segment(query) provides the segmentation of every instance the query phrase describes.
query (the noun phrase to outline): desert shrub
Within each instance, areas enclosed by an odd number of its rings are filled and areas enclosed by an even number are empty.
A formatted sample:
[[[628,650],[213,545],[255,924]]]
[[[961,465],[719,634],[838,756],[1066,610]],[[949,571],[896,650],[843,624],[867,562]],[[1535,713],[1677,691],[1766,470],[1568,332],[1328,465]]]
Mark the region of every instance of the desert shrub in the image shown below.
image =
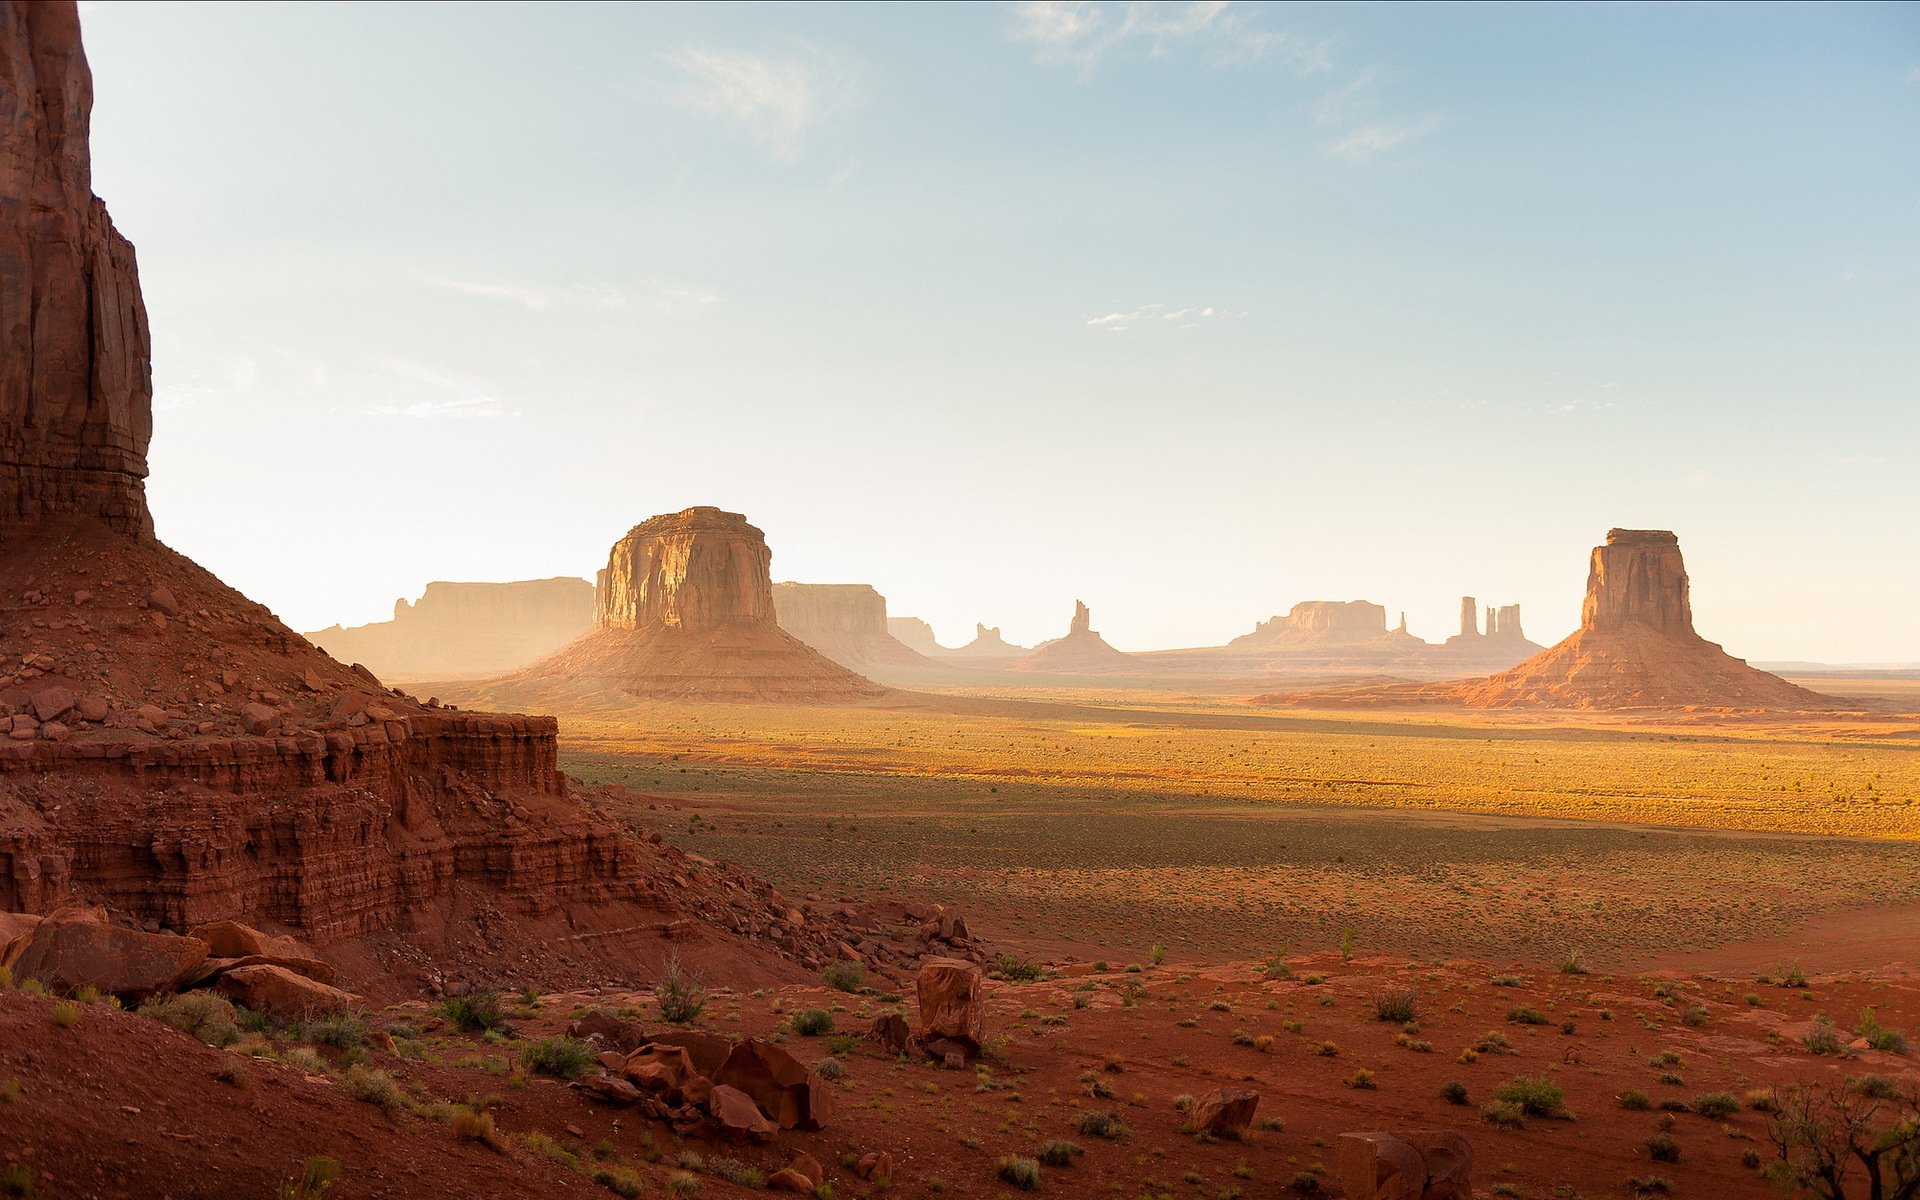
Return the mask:
[[[35,1174],[31,1167],[25,1164],[10,1164],[0,1167],[0,1196],[31,1198],[37,1194],[36,1187]]]
[[[1526,1006],[1518,1006],[1509,1010],[1507,1020],[1512,1023],[1534,1026],[1549,1024],[1548,1018],[1536,1009]]]
[[[842,960],[829,965],[822,973],[822,980],[829,986],[843,992],[853,993],[859,991],[865,984],[866,973],[862,964],[849,960]]]
[[[1504,1100],[1493,1100],[1482,1106],[1480,1111],[1482,1120],[1502,1129],[1518,1129],[1523,1127],[1525,1122],[1525,1111],[1519,1104]]]
[[[287,1050],[280,1058],[287,1065],[312,1076],[320,1076],[325,1074],[327,1070],[326,1060],[313,1050],[304,1046],[297,1046]]]
[[[1862,1010],[1859,1020],[1859,1033],[1873,1050],[1905,1055],[1908,1048],[1907,1039],[1902,1031],[1880,1025],[1875,1007],[1869,1006]]]
[[[997,959],[994,968],[996,972],[1009,980],[1024,982],[1039,980],[1044,973],[1044,969],[1033,961],[1010,954],[1002,954]]]
[[[463,996],[449,997],[440,1007],[440,1013],[462,1032],[489,1032],[503,1029],[506,1025],[506,1017],[501,1005],[501,994],[495,989],[480,989]]]
[[[696,1150],[688,1149],[680,1152],[676,1158],[676,1165],[682,1169],[694,1172],[700,1172],[706,1170],[706,1161],[703,1155]]]
[[[1477,1054],[1510,1055],[1517,1053],[1513,1048],[1511,1042],[1502,1034],[1496,1031],[1488,1031],[1473,1043],[1471,1049]]]
[[[216,1048],[223,1048],[239,1040],[240,1031],[235,1019],[235,1008],[225,998],[209,991],[196,991],[148,1001],[137,1010],[139,1016],[156,1020]]]
[[[1316,1195],[1322,1191],[1322,1184],[1320,1178],[1311,1171],[1300,1171],[1293,1176],[1289,1183],[1289,1188],[1295,1193],[1303,1196]]]
[[[630,1169],[622,1168],[599,1167],[594,1170],[590,1177],[593,1183],[610,1191],[626,1200],[633,1200],[643,1194],[644,1184],[638,1175]]]
[[[214,1078],[221,1083],[237,1088],[246,1087],[249,1081],[249,1076],[244,1065],[238,1058],[229,1057],[224,1059],[215,1070]]]
[[[743,1187],[754,1188],[766,1187],[766,1177],[762,1171],[742,1161],[729,1157],[722,1156],[708,1160],[708,1171],[716,1177]]]
[[[1075,1130],[1085,1136],[1095,1136],[1110,1140],[1121,1140],[1128,1136],[1130,1130],[1120,1119],[1117,1113],[1111,1110],[1090,1110],[1079,1114],[1074,1123]]]
[[[54,1025],[64,1029],[72,1028],[80,1021],[82,1014],[82,1006],[72,1001],[61,1001],[54,1004],[49,1012],[49,1018]]]
[[[1691,1110],[1698,1115],[1715,1120],[1722,1119],[1739,1111],[1741,1106],[1737,1098],[1729,1092],[1722,1091],[1695,1096],[1690,1105]]]
[[[846,1075],[846,1069],[843,1063],[837,1058],[827,1058],[815,1067],[815,1072],[825,1079],[834,1080],[840,1079]]]
[[[1846,1179],[1856,1167],[1863,1168],[1872,1183],[1872,1195],[1907,1196],[1920,1192],[1920,1093],[1910,1088],[1891,1101],[1862,1095],[1843,1081],[1817,1085],[1796,1085],[1776,1094],[1777,1111],[1767,1130],[1778,1157],[1766,1167],[1766,1176],[1785,1194],[1808,1195],[1825,1200],[1842,1200],[1861,1193],[1847,1188]]]
[[[475,1107],[462,1105],[454,1109],[449,1120],[454,1135],[463,1140],[478,1142],[498,1151],[503,1151],[503,1146],[492,1113]]]
[[[532,1073],[571,1080],[583,1075],[596,1062],[594,1053],[585,1042],[567,1036],[554,1036],[533,1041],[522,1049],[520,1057],[525,1068]]]
[[[1167,949],[1164,944],[1155,944],[1150,948],[1148,956],[1150,963],[1157,967],[1163,963],[1167,953]]]
[[[1691,1111],[1689,1103],[1676,1097],[1668,1097],[1660,1100],[1657,1107],[1663,1114],[1686,1113]],[[1663,1120],[1671,1121],[1672,1117],[1663,1117]]]
[[[1783,988],[1803,988],[1807,986],[1807,978],[1799,964],[1795,962],[1776,967],[1772,980]]]
[[[314,1044],[343,1049],[366,1045],[368,1039],[368,1030],[364,1019],[352,1014],[342,1013],[320,1017],[305,1023],[302,1032],[303,1039]]]
[[[1444,1083],[1439,1090],[1439,1095],[1451,1105],[1466,1105],[1469,1101],[1468,1089],[1464,1083],[1455,1080]]]
[[[1843,1046],[1836,1031],[1829,1023],[1817,1020],[1812,1028],[1804,1036],[1802,1040],[1805,1047],[1816,1056],[1837,1055],[1843,1053]]]
[[[683,965],[677,955],[666,957],[662,965],[653,992],[660,1018],[676,1024],[687,1024],[697,1019],[706,1008],[706,993],[703,981],[698,974]]]
[[[1252,1034],[1244,1030],[1236,1030],[1230,1040],[1233,1045],[1251,1047],[1255,1040]]]
[[[666,1187],[669,1193],[684,1200],[697,1194],[701,1187],[701,1181],[699,1177],[687,1171],[675,1171],[666,1179]]]
[[[1644,1092],[1637,1090],[1627,1090],[1617,1095],[1617,1103],[1621,1109],[1631,1111],[1649,1111],[1652,1106],[1651,1100]]]
[[[1083,1153],[1083,1148],[1076,1143],[1065,1139],[1052,1139],[1042,1144],[1039,1148],[1037,1154],[1039,1162],[1047,1166],[1058,1167],[1067,1167],[1072,1165],[1075,1158]]]
[[[326,1195],[337,1179],[341,1169],[339,1161],[321,1156],[306,1158],[300,1172],[283,1181],[278,1190],[279,1200],[319,1200]]]
[[[1583,963],[1581,954],[1577,951],[1571,951],[1562,961],[1559,968],[1562,973],[1570,975],[1585,975],[1589,973]]]
[[[1184,1113],[1192,1111],[1196,1105],[1196,1099],[1191,1093],[1183,1093],[1175,1096],[1171,1102],[1172,1106],[1176,1111]]]
[[[348,1096],[357,1101],[370,1104],[389,1114],[404,1105],[404,1096],[395,1081],[385,1072],[362,1065],[356,1065],[349,1068],[340,1076],[339,1085]]]
[[[1564,1102],[1564,1091],[1545,1076],[1519,1076],[1504,1082],[1495,1092],[1496,1099],[1518,1104],[1528,1116],[1552,1117],[1559,1112]]]
[[[1681,1155],[1679,1144],[1667,1133],[1658,1133],[1646,1139],[1645,1146],[1650,1160],[1655,1162],[1676,1163],[1680,1161]]]
[[[1417,1016],[1417,992],[1412,987],[1396,986],[1377,990],[1372,997],[1376,1020],[1404,1024],[1415,1020]]]
[[[789,1024],[793,1032],[801,1036],[812,1037],[824,1035],[831,1032],[835,1026],[834,1016],[826,1010],[814,1008],[797,1011],[791,1018]]]
[[[1040,1165],[1033,1159],[1014,1156],[1000,1158],[997,1165],[997,1174],[1001,1180],[1023,1190],[1034,1190],[1039,1186],[1041,1177]]]
[[[1899,1085],[1892,1080],[1880,1075],[1869,1075],[1852,1079],[1847,1080],[1850,1090],[1856,1094],[1870,1099],[1881,1100],[1897,1099],[1901,1094]]]
[[[1372,1090],[1376,1088],[1374,1072],[1365,1068],[1356,1068],[1353,1074],[1344,1082],[1345,1086],[1359,1090]]]
[[[1490,982],[1492,986],[1500,987],[1515,988],[1522,986],[1523,982],[1520,977],[1509,974],[1504,974],[1491,977]]]
[[[1323,1041],[1316,1044],[1313,1048],[1313,1053],[1318,1056],[1327,1057],[1337,1057],[1340,1053],[1340,1049],[1337,1044],[1330,1041]]]

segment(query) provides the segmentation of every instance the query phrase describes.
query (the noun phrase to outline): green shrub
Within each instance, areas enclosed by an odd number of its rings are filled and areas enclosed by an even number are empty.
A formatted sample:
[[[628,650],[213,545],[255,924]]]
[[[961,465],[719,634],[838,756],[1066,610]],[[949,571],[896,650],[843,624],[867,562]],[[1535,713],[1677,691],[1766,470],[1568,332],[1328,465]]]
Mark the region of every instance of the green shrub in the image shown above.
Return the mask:
[[[1440,1096],[1452,1105],[1466,1105],[1469,1101],[1468,1089],[1465,1084],[1456,1080],[1443,1084],[1439,1092]]]
[[[612,1168],[603,1166],[595,1169],[590,1176],[592,1182],[610,1191],[626,1200],[634,1200],[644,1193],[644,1185],[638,1174],[628,1168]]]
[[[714,1176],[739,1186],[750,1188],[762,1188],[766,1186],[766,1177],[762,1171],[742,1161],[728,1157],[716,1157],[708,1160],[708,1170]]]
[[[1668,1133],[1657,1133],[1646,1140],[1645,1144],[1649,1159],[1654,1162],[1677,1163],[1681,1158],[1680,1146]]]
[[[317,1156],[306,1160],[300,1173],[283,1181],[278,1192],[279,1200],[319,1200],[326,1195],[340,1174],[340,1162],[330,1158]]]
[[[339,1085],[351,1099],[372,1105],[390,1113],[404,1105],[404,1097],[395,1081],[385,1072],[360,1065],[349,1067],[340,1077]]]
[[[1843,1053],[1843,1046],[1834,1028],[1826,1022],[1816,1021],[1815,1025],[1803,1038],[1803,1043],[1808,1050],[1817,1056],[1836,1055]]]
[[[1548,1025],[1549,1020],[1545,1015],[1533,1008],[1525,1006],[1519,1006],[1510,1010],[1507,1015],[1507,1020],[1512,1023],[1534,1026]]]
[[[1506,1081],[1495,1092],[1496,1099],[1519,1105],[1525,1114],[1531,1116],[1550,1117],[1559,1113],[1564,1101],[1564,1091],[1545,1076],[1520,1076]]]
[[[822,1009],[815,1008],[801,1010],[795,1013],[790,1020],[790,1027],[793,1032],[801,1036],[812,1037],[825,1035],[834,1029],[835,1023],[833,1015]]]
[[[533,1073],[569,1080],[577,1079],[596,1063],[595,1055],[585,1042],[567,1036],[553,1036],[531,1042],[521,1052],[520,1058],[527,1070]]]
[[[1033,1159],[1014,1156],[1000,1158],[997,1165],[997,1173],[1001,1180],[1023,1190],[1035,1190],[1040,1185],[1041,1173],[1040,1165]]]
[[[822,980],[829,986],[843,992],[856,993],[865,985],[866,972],[862,964],[848,959],[830,964],[822,973]]]
[[[1507,1100],[1493,1100],[1482,1106],[1481,1111],[1482,1120],[1503,1129],[1518,1129],[1523,1127],[1525,1122],[1525,1112],[1521,1105]]]
[[[1083,1153],[1083,1148],[1076,1143],[1065,1139],[1052,1139],[1042,1144],[1037,1152],[1038,1160],[1045,1165],[1055,1167],[1068,1167],[1072,1165],[1075,1158]]]
[[[1862,1011],[1859,1022],[1859,1032],[1873,1050],[1905,1055],[1908,1048],[1908,1043],[1903,1031],[1880,1025],[1875,1007],[1869,1006]]]
[[[315,1044],[344,1049],[365,1045],[368,1040],[368,1031],[365,1021],[358,1016],[343,1013],[317,1018],[306,1023],[303,1030],[303,1039]]]
[[[1621,1109],[1631,1111],[1649,1111],[1652,1106],[1651,1100],[1644,1092],[1637,1090],[1627,1090],[1617,1095],[1617,1103]]]
[[[1696,1096],[1691,1103],[1691,1110],[1698,1115],[1715,1120],[1722,1119],[1740,1111],[1741,1106],[1739,1100],[1729,1092],[1722,1091]]]
[[[994,970],[1009,980],[1023,982],[1039,980],[1044,974],[1043,968],[1031,960],[1008,954],[1001,954],[996,961]]]
[[[1117,1113],[1111,1110],[1090,1110],[1079,1114],[1074,1123],[1075,1130],[1085,1136],[1095,1136],[1110,1140],[1121,1140],[1128,1136],[1130,1130],[1120,1119]]]
[[[706,990],[699,975],[684,966],[676,954],[667,958],[663,963],[653,989],[653,993],[660,1017],[674,1024],[688,1024],[697,1019],[706,1008]]]
[[[196,991],[147,1001],[138,1008],[138,1015],[156,1020],[216,1048],[224,1048],[239,1040],[240,1034],[234,1006],[215,992]]]
[[[503,1029],[507,1022],[501,1006],[501,995],[496,989],[480,989],[463,996],[449,997],[440,1007],[440,1012],[458,1029],[464,1032],[488,1032]]]
[[[73,1001],[60,1001],[53,1005],[49,1013],[49,1019],[57,1026],[64,1029],[72,1028],[80,1021],[82,1014],[82,1006]]]
[[[840,1079],[846,1075],[846,1069],[844,1065],[839,1059],[830,1057],[819,1063],[815,1068],[816,1073],[825,1079],[832,1080]]]

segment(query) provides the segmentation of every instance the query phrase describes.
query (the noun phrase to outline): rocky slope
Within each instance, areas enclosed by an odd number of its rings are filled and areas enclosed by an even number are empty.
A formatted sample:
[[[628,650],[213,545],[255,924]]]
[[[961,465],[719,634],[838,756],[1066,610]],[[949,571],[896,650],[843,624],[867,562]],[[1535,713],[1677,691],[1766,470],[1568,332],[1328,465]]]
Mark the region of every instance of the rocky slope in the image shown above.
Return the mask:
[[[1837,702],[1754,668],[1700,637],[1693,627],[1687,576],[1676,536],[1666,531],[1614,529],[1593,552],[1580,629],[1558,644],[1505,671],[1483,678],[1440,684],[1396,685],[1262,696],[1256,703],[1378,705],[1439,703],[1491,708],[1524,707],[1581,709],[1684,708],[1807,711],[1832,710]]]
[[[615,544],[600,579],[595,629],[566,647],[512,675],[459,689],[457,694],[496,703],[544,705],[570,710],[662,699],[793,703],[843,702],[879,697],[886,689],[836,663],[780,628],[775,610],[769,551],[762,532],[739,515],[708,506],[649,518]]]
[[[679,944],[770,977],[824,961],[836,939],[831,918],[799,929],[768,915],[767,885],[684,857],[595,812],[591,796],[558,773],[553,719],[460,712],[386,689],[366,668],[341,665],[200,567],[154,540],[143,493],[151,409],[147,328],[130,249],[89,189],[87,133],[92,89],[72,3],[0,3],[0,61],[11,118],[0,131],[0,402],[7,416],[0,484],[0,910],[46,911],[73,901],[102,902],[123,919],[170,930],[230,918],[301,935],[341,964],[343,977],[392,985],[451,968],[474,974],[532,967],[551,979],[644,978]]]
[[[315,644],[341,661],[361,662],[379,675],[441,678],[502,673],[524,665],[570,642],[591,628],[595,605],[594,585],[583,579],[561,577],[504,583],[430,582],[418,601],[396,600],[392,621],[343,628],[338,625],[305,635]]]

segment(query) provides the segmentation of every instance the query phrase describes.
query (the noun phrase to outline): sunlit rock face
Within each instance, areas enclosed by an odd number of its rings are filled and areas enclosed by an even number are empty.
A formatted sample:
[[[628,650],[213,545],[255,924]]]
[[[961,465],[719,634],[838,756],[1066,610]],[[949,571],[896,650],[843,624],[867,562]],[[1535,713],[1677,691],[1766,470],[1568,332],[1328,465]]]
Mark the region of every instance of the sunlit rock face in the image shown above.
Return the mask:
[[[776,625],[768,545],[762,531],[748,523],[743,515],[709,507],[696,507],[656,516],[634,527],[613,546],[601,585],[597,616],[599,625],[616,629],[637,629],[656,626],[694,631]]]
[[[1582,619],[1582,630],[1617,630],[1633,623],[1664,633],[1690,637],[1695,635],[1690,608],[1689,583],[1676,536],[1670,531],[1612,529],[1605,544],[1593,549]]]
[[[0,533],[60,515],[98,518],[121,531],[149,537],[153,532],[143,489],[152,426],[150,340],[133,247],[114,227],[103,202],[92,194],[89,140],[92,84],[73,4],[9,3],[0,6],[0,361]]]

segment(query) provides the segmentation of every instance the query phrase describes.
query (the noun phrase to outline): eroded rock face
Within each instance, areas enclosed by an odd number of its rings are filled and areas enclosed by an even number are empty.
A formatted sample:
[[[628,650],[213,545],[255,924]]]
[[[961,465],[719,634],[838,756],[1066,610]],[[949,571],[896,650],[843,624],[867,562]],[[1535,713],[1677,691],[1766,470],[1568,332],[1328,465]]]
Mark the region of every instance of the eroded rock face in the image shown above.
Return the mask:
[[[345,628],[337,625],[306,636],[340,661],[365,663],[376,675],[439,678],[510,671],[549,653],[587,632],[592,625],[595,606],[594,586],[582,578],[557,578],[502,583],[430,582],[418,601],[397,600],[392,621]]]
[[[152,534],[143,485],[152,426],[149,331],[132,246],[113,226],[104,204],[92,194],[89,139],[92,87],[74,4],[0,2],[0,363],[0,531],[57,516],[95,517],[126,533]]]
[[[711,507],[697,507],[653,517],[633,528],[613,546],[600,591],[597,618],[600,625],[617,629],[664,627],[698,631],[775,625],[776,621],[769,570],[771,555],[762,532],[740,515]]]
[[[1000,627],[989,627],[977,622],[975,638],[966,645],[952,652],[955,656],[981,658],[1014,658],[1028,653],[1029,649],[1012,643],[1003,638]]]
[[[1258,624],[1253,633],[1234,639],[1233,647],[1254,648],[1270,645],[1332,645],[1360,643],[1384,638],[1388,635],[1385,607],[1361,600],[1344,602],[1330,601],[1304,601],[1293,606],[1285,617],[1277,616]]]
[[[886,625],[889,634],[904,645],[922,655],[934,656],[951,652],[939,644],[934,629],[924,620],[914,617],[888,617]]]
[[[974,1057],[985,1043],[986,1013],[983,972],[978,965],[964,960],[929,956],[923,962],[916,977],[916,993],[919,1017],[919,1038],[926,1043],[949,1042],[957,1045],[967,1058]]]
[[[1612,631],[1634,624],[1674,636],[1694,636],[1690,605],[1689,584],[1676,535],[1667,531],[1615,529],[1609,531],[1605,544],[1593,549],[1582,619],[1582,630]]]

